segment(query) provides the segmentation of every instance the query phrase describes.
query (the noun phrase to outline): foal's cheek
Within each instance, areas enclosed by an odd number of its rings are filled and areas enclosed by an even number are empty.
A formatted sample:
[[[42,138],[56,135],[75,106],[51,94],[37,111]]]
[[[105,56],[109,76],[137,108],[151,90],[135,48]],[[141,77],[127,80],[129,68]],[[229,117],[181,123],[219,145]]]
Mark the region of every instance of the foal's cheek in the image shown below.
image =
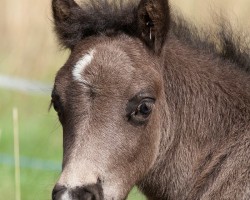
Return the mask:
[[[149,124],[147,128],[147,134],[145,139],[147,143],[146,143],[144,151],[145,151],[146,156],[150,158],[150,166],[148,167],[151,167],[155,161],[157,157],[159,152],[159,148],[161,139],[160,122],[161,114],[157,108],[156,106],[155,109],[151,116]]]
[[[156,109],[155,111],[150,117],[148,124],[141,128],[140,135],[138,139],[136,148],[135,153],[135,162],[136,168],[135,170],[137,174],[140,174],[140,176],[144,176],[150,169],[153,165],[159,153],[159,149],[161,136],[160,127],[159,113],[158,113]]]

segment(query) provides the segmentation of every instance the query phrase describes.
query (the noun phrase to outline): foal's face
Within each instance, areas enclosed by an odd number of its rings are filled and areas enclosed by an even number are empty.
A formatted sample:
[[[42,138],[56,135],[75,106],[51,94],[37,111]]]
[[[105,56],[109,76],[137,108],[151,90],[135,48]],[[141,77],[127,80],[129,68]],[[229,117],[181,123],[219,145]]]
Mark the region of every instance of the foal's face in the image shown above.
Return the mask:
[[[92,195],[91,199],[111,199],[118,200],[126,198],[129,191],[148,171],[156,159],[160,140],[160,122],[163,94],[163,85],[159,70],[154,58],[138,39],[132,39],[126,36],[118,36],[114,38],[103,37],[88,39],[76,46],[72,52],[69,59],[57,74],[52,95],[52,101],[63,127],[63,169],[56,187],[56,192],[61,191],[59,199],[89,199],[83,195]]]

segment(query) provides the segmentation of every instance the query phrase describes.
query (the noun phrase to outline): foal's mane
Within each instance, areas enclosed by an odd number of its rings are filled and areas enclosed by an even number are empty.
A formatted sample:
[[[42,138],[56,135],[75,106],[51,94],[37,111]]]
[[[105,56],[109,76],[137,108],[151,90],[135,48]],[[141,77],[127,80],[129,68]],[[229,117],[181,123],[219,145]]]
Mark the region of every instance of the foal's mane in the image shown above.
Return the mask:
[[[94,0],[87,0],[86,2],[82,2],[79,6],[75,5],[73,10],[74,14],[72,18],[68,18],[64,23],[60,23],[61,18],[57,20],[60,21],[56,24],[55,29],[58,35],[62,45],[69,47],[74,46],[79,39],[95,35],[99,35],[102,34],[110,36],[116,35],[122,32],[131,36],[136,36],[136,11],[137,5],[134,1],[114,0],[102,0],[98,1]],[[56,15],[53,17],[56,19]]]
[[[220,21],[215,23],[217,30],[211,31],[210,27],[202,28],[196,26],[192,23],[184,19],[184,18],[178,11],[176,16],[172,16],[171,25],[171,32],[180,40],[186,43],[199,50],[203,50],[207,52],[212,53],[216,55],[225,60],[229,60],[231,62],[235,64],[241,69],[249,73],[250,73],[250,37],[247,36],[247,34],[239,31],[234,31],[232,26],[228,20],[221,16],[217,16],[217,20]]]
[[[94,0],[88,0],[80,5],[82,7],[75,6],[74,11],[74,17],[67,19],[66,23],[57,23],[55,29],[64,46],[70,47],[75,45],[80,38],[103,34],[104,35],[113,36],[122,33],[124,33],[132,37],[138,37],[138,32],[137,28],[138,24],[138,20],[137,11],[139,0],[102,0],[98,1]],[[209,28],[203,30],[190,22],[186,21],[182,15],[177,12],[172,10],[172,14],[177,13],[177,14],[171,16],[170,32],[176,36],[180,40],[190,45],[199,50],[207,51],[216,55],[235,64],[244,71],[250,72],[250,41],[242,34],[236,34],[229,22],[222,17],[217,17],[220,23],[217,22],[217,31],[212,33]]]

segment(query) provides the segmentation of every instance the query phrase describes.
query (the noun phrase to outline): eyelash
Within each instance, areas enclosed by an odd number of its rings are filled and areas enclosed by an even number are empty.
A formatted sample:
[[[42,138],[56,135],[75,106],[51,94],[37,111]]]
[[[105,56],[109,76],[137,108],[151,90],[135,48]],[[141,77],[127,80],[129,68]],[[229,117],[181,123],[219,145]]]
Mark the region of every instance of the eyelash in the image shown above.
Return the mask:
[[[60,109],[58,108],[60,107],[58,103],[58,102],[51,100],[51,103],[53,107],[56,112],[59,112]]]
[[[62,114],[62,106],[60,100],[61,99],[57,96],[53,96],[52,94],[52,97],[50,105],[50,110],[52,106],[53,108],[57,113],[59,117],[60,118]]]

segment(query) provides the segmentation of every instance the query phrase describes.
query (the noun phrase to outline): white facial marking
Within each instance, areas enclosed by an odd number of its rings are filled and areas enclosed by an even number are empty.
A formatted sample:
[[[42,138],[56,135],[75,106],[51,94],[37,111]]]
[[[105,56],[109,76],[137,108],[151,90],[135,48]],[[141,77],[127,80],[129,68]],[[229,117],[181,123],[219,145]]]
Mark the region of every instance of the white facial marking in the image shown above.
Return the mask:
[[[68,190],[67,192],[66,190],[62,196],[61,195],[61,200],[72,200],[70,195],[69,194]]]
[[[90,64],[93,58],[93,56],[95,52],[95,50],[91,50],[91,51],[88,52],[90,53],[85,54],[76,64],[73,69],[72,73],[74,80],[82,82],[86,82],[82,77],[82,73],[86,67]]]

